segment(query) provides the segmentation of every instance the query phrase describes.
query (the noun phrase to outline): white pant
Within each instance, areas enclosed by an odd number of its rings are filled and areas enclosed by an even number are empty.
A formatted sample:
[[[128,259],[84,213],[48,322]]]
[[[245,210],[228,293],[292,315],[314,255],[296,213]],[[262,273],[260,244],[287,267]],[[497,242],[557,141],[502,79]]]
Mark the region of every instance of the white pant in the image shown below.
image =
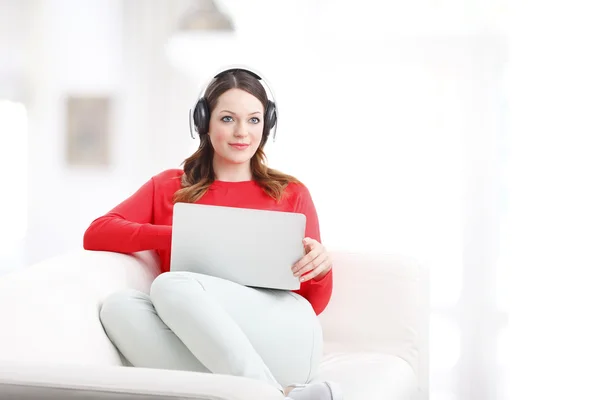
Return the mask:
[[[105,300],[100,311],[100,319],[109,338],[126,359],[134,366],[139,367],[186,370],[242,376],[262,380],[280,389],[291,384],[307,383],[316,371],[322,354],[322,331],[317,317],[306,299],[292,292],[276,290],[251,288],[218,278],[189,272],[166,272],[157,277],[151,287],[150,296],[134,290],[130,290],[114,293]]]

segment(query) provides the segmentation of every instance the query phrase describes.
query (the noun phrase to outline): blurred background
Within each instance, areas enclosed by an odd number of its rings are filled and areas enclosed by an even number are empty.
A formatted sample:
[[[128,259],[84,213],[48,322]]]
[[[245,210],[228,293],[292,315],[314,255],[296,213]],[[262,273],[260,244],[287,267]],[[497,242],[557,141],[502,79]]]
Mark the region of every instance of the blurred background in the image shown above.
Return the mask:
[[[330,250],[399,253],[418,258],[431,272],[431,399],[438,400],[522,399],[549,397],[593,398],[594,381],[600,373],[598,340],[600,201],[598,145],[600,90],[596,11],[589,3],[573,1],[566,5],[523,0],[393,1],[289,0],[0,0],[0,211],[0,274],[81,247],[83,233],[91,221],[130,195],[151,176],[167,168],[177,168],[199,143],[189,136],[188,112],[207,83],[221,66],[244,64],[262,73],[275,95],[280,115],[277,139],[266,146],[270,164],[303,180],[310,189],[319,212],[323,241]]]

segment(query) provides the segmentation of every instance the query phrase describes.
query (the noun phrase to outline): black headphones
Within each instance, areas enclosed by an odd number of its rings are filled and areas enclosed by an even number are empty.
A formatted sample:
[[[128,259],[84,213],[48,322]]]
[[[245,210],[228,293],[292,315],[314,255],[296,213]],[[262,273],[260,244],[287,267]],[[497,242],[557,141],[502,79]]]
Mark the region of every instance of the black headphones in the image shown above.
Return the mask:
[[[238,71],[243,71],[249,74],[261,82],[267,93],[267,96],[271,95],[271,99],[268,99],[264,117],[264,125],[262,138],[261,142],[265,143],[272,129],[273,131],[273,137],[275,140],[277,120],[277,110],[273,93],[261,77],[257,73],[244,68],[237,67],[233,68],[229,68],[218,73],[214,77],[204,90],[196,102],[194,108],[189,110],[189,115],[190,133],[193,140],[194,138],[193,130],[197,132],[200,137],[208,133],[210,117],[210,113],[205,96],[206,88],[215,80],[228,73]]]

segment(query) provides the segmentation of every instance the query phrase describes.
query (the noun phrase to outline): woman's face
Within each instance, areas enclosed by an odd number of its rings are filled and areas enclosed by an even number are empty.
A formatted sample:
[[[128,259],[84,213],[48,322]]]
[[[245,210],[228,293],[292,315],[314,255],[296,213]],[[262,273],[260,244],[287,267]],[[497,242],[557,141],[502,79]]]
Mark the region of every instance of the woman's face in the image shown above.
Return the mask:
[[[244,164],[249,162],[257,150],[261,142],[264,122],[263,120],[264,108],[261,102],[251,94],[241,89],[229,89],[218,98],[215,108],[211,113],[208,132],[214,151],[215,162],[219,164]]]

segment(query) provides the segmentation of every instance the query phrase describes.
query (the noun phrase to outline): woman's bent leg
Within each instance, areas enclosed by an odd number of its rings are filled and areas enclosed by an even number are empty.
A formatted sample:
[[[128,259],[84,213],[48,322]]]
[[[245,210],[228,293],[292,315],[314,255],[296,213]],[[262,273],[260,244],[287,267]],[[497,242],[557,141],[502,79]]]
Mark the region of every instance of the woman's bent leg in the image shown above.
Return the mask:
[[[100,320],[110,340],[121,353],[133,366],[138,367],[210,372],[187,348],[181,341],[164,323],[158,316],[149,296],[141,292],[133,290],[124,290],[111,295],[103,302],[100,313]]]
[[[318,320],[308,302],[298,295],[284,291],[251,288],[225,280],[205,275],[185,272],[168,272],[157,277],[152,286],[150,297],[160,317],[176,334],[202,364],[215,373],[243,376],[264,381],[280,388],[293,383],[306,382],[315,371],[320,358],[322,346],[322,336]]]

